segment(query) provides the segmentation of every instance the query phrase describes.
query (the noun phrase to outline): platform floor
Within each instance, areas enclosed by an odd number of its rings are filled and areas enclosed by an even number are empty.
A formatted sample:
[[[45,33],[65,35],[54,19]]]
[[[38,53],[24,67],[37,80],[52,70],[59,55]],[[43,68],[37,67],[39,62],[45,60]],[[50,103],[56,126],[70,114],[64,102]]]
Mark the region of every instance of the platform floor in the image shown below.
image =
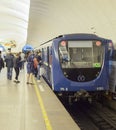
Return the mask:
[[[17,84],[13,82],[15,74],[13,70],[13,79],[11,80],[7,80],[6,75],[6,69],[5,67],[0,74],[0,130],[79,130],[79,128],[75,122],[72,119],[68,113],[65,109],[51,90],[43,80],[42,79],[40,83],[37,83],[35,78],[33,76],[33,79],[34,85],[27,85],[26,82],[26,69],[22,70],[19,77],[20,82],[21,83]]]

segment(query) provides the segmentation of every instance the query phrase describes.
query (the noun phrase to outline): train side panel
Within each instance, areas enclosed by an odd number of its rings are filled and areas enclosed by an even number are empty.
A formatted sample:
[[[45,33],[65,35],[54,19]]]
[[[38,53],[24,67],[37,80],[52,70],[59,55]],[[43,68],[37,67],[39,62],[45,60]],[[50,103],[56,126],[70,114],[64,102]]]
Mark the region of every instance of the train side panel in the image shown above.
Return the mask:
[[[116,50],[114,50],[113,53],[112,59],[110,61],[110,71],[109,69],[110,75],[109,84],[110,88],[110,92],[114,94],[116,98]]]

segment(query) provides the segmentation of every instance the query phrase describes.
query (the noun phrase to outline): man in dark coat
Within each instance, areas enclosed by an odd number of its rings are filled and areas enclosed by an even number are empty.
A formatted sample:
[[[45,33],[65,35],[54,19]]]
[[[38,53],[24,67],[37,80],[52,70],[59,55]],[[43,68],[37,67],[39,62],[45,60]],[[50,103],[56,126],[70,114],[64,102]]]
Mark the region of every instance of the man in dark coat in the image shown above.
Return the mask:
[[[11,52],[11,50],[7,50],[9,51],[6,56],[5,59],[7,70],[7,79],[12,80],[12,74],[14,63],[13,65],[14,61],[13,63],[14,56]]]
[[[21,64],[21,58],[20,53],[17,53],[14,57],[14,68],[15,72],[16,76],[15,74],[15,78],[14,82],[16,83],[20,83],[20,81],[18,80],[20,69],[20,64],[21,66],[20,62]]]
[[[0,53],[0,73],[3,67],[4,69],[4,62],[2,57],[1,56],[1,50]]]

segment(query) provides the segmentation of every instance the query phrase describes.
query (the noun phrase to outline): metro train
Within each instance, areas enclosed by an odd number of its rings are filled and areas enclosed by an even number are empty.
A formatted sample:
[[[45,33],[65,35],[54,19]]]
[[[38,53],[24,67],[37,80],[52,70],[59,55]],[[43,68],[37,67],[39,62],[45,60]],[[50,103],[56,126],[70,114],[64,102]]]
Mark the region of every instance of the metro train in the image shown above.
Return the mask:
[[[80,33],[78,34],[69,34],[61,35],[46,42],[41,44],[38,48],[34,49],[36,50],[40,49],[42,53],[42,57],[43,67],[45,72],[43,76],[50,85],[52,90],[57,94],[63,97],[65,97],[69,99],[69,101],[73,100],[76,101],[81,98],[87,98],[90,100],[93,98],[98,98],[109,90],[109,60],[112,54],[113,46],[112,40],[103,38],[98,36],[94,34],[90,34]]]
[[[110,72],[109,85],[109,91],[113,99],[116,99],[116,49],[114,50],[113,51],[112,58],[110,60],[110,64],[111,68],[110,66]]]

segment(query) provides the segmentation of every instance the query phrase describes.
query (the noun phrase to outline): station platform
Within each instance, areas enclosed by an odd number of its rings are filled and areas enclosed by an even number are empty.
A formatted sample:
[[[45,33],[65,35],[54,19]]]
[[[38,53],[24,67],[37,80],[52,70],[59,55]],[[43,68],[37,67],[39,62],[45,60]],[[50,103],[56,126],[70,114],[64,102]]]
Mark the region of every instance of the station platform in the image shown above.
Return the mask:
[[[19,77],[20,83],[17,83],[13,82],[15,74],[14,70],[13,72],[13,76],[12,80],[8,80],[6,75],[6,68],[3,68],[0,74],[0,130],[81,130],[78,126],[73,120],[69,114],[53,92],[48,86],[42,78],[40,83],[37,82],[34,76],[33,77],[33,81],[34,85],[26,84],[26,69],[22,70],[21,71]]]

